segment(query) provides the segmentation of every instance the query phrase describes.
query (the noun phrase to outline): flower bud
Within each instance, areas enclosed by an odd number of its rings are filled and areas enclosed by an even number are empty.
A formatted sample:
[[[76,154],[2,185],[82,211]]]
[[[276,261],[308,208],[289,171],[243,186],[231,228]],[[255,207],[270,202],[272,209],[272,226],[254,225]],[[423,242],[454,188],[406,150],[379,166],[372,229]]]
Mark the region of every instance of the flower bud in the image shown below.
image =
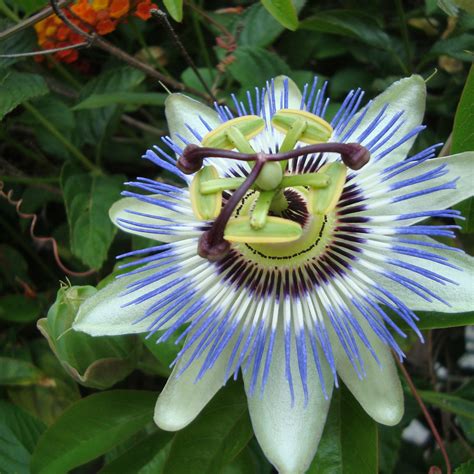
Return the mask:
[[[40,319],[37,324],[39,330],[47,340],[52,350],[70,376],[82,385],[99,389],[107,389],[124,378],[134,369],[137,357],[137,345],[135,336],[93,337],[84,333],[73,331],[72,325],[81,304],[89,297],[96,293],[96,289],[90,286],[62,287],[58,292],[56,301],[50,309],[46,318]]]

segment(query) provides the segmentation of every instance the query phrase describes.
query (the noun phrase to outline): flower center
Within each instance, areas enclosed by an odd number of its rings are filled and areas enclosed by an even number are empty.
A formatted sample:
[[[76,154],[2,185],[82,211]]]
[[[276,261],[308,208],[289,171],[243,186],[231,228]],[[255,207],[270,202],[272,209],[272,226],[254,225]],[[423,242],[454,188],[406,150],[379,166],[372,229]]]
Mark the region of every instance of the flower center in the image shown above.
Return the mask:
[[[290,262],[295,265],[313,258],[321,254],[330,241],[331,235],[335,220],[334,211],[327,214],[312,214],[309,210],[309,204],[307,200],[310,193],[304,188],[288,188],[283,192],[287,205],[284,210],[276,211],[271,210],[268,215],[286,219],[301,226],[301,234],[297,239],[284,242],[259,243],[239,242],[234,244],[234,248],[244,257],[248,260],[254,261],[266,267],[285,266]],[[236,216],[248,216],[255,204],[257,193],[252,191],[247,195],[245,200],[236,210]]]
[[[368,150],[359,144],[325,143],[330,138],[332,130],[329,124],[319,117],[300,110],[282,109],[273,116],[272,124],[275,129],[286,133],[277,153],[256,152],[248,141],[263,130],[265,124],[262,118],[255,116],[239,117],[222,124],[203,138],[202,147],[188,144],[178,162],[178,167],[186,174],[195,173],[190,190],[192,205],[196,217],[203,220],[213,220],[211,228],[203,233],[198,244],[198,254],[211,261],[219,261],[229,253],[232,244],[265,260],[283,261],[289,258],[308,257],[307,253],[319,252],[320,244],[329,215],[337,205],[346,180],[347,167],[358,170],[367,163],[370,157]],[[323,152],[339,153],[342,161],[329,162],[315,173],[286,174],[288,160]],[[247,176],[242,178],[220,178],[216,168],[211,165],[203,166],[204,159],[218,158],[248,162],[251,169]],[[298,146],[301,142],[310,144],[306,146]],[[228,197],[223,199],[224,190]]]

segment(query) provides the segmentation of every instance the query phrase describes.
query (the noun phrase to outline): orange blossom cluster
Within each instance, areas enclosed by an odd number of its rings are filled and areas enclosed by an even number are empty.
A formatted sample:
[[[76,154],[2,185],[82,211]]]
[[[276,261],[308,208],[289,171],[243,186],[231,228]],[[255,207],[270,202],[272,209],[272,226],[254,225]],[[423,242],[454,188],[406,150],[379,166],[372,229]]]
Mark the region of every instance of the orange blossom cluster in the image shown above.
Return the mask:
[[[64,10],[71,22],[88,32],[92,31],[99,35],[105,35],[114,31],[120,19],[131,14],[145,21],[151,17],[150,11],[158,7],[150,0],[143,0],[132,3],[128,0],[76,0],[70,8],[70,11]],[[56,15],[52,15],[34,25],[38,38],[38,44],[44,49],[52,49],[70,46],[84,42],[84,37],[73,31]],[[78,59],[78,51],[74,49],[70,49],[57,52],[53,56],[58,60],[67,63],[72,63]],[[38,56],[39,61],[43,57]]]

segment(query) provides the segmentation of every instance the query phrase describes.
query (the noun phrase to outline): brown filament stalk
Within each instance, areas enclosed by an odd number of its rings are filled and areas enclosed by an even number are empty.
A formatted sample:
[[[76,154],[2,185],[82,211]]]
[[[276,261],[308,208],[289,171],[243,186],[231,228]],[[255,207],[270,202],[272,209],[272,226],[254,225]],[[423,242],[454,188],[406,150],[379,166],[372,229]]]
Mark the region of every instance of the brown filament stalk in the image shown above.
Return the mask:
[[[412,379],[407,370],[402,363],[398,359],[394,354],[394,358],[397,364],[405,378],[414,397],[420,407],[422,411],[426,421],[429,426],[432,433],[439,447],[445,462],[446,468],[446,474],[452,474],[452,470],[449,458],[442,439],[426,406],[420,396]],[[433,469],[433,466],[430,470],[430,473]]]

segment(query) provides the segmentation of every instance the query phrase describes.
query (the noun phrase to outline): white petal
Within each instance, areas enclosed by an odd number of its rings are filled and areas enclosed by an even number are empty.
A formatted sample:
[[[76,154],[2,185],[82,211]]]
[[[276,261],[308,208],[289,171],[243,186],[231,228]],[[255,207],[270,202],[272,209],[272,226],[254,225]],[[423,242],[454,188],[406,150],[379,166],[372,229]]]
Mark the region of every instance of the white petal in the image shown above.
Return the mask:
[[[151,225],[158,225],[167,226],[173,224],[181,224],[186,221],[191,224],[196,222],[193,216],[190,206],[183,200],[181,213],[158,205],[144,202],[136,198],[123,198],[114,203],[109,211],[109,216],[113,223],[123,231],[161,242],[173,242],[188,237],[182,230],[174,234],[162,233],[151,233],[130,228],[123,220],[133,221],[135,223]],[[156,217],[146,217],[130,213],[137,212],[151,215]],[[159,219],[160,216],[166,219],[173,219],[175,222]],[[161,195],[159,198],[165,200]]]
[[[337,373],[364,409],[373,419],[379,423],[390,426],[397,424],[403,416],[404,408],[403,392],[394,360],[389,348],[377,337],[362,316],[357,318],[379,360],[380,366],[362,343],[358,344],[363,361],[366,375],[363,379],[359,379],[355,370],[348,358],[336,335],[330,330],[331,341],[336,361]],[[354,315],[358,314],[354,310]]]
[[[230,343],[220,355],[212,368],[208,370],[200,381],[194,382],[208,353],[208,349],[198,358],[192,362],[179,377],[175,377],[187,363],[194,352],[194,345],[183,355],[175,367],[158,399],[155,407],[154,420],[159,428],[169,431],[177,431],[191,423],[215,394],[226,382],[225,374],[228,362],[233,347]],[[192,338],[192,332],[187,339]]]
[[[421,124],[425,110],[426,88],[423,78],[417,75],[413,75],[396,82],[374,99],[365,116],[355,131],[351,133],[349,137],[344,140],[348,143],[358,141],[358,137],[373,121],[385,105],[389,105],[386,111],[387,118],[379,123],[362,143],[367,144],[379,134],[393,116],[404,110],[402,118],[404,122],[398,131],[379,149],[377,153],[387,149],[396,143],[415,128]],[[372,170],[392,164],[405,158],[413,144],[416,137],[413,137],[392,151],[378,162],[372,158],[370,162],[360,171],[359,175],[372,172]],[[347,131],[356,122],[363,112],[361,111],[355,115],[346,128]]]
[[[406,270],[391,266],[391,269],[422,284],[450,304],[450,307],[437,300],[428,302],[402,286],[384,278],[382,285],[401,300],[412,310],[429,311],[453,313],[465,312],[474,310],[474,257],[463,253],[427,247],[412,247],[421,248],[434,254],[447,258],[450,264],[457,266],[460,270],[454,269],[429,260],[398,255],[393,255],[393,257],[408,263],[424,268],[456,282],[457,284],[447,283],[443,285],[432,281]],[[416,236],[415,240],[421,241],[431,244],[439,244],[435,240],[422,236]],[[380,277],[370,275],[375,281],[380,281]]]
[[[474,195],[474,152],[467,152],[441,158],[430,159],[411,169],[399,174],[395,179],[391,179],[389,183],[407,180],[434,170],[443,165],[447,165],[449,172],[437,178],[384,194],[380,199],[387,199],[407,193],[414,193],[429,188],[436,187],[457,179],[456,189],[447,189],[378,207],[364,211],[360,215],[376,216],[383,215],[396,215],[433,210],[443,210]],[[423,217],[400,221],[395,224],[411,225],[423,219]]]
[[[182,94],[170,94],[165,102],[165,113],[171,138],[179,145],[184,147],[185,143],[176,135],[179,134],[191,143],[200,144],[200,143],[187,127],[186,125],[194,129],[203,136],[208,132],[201,118],[213,128],[217,127],[221,122],[216,111],[201,103]]]
[[[100,290],[88,299],[81,305],[78,313],[73,325],[73,329],[79,331],[87,333],[94,336],[117,335],[139,333],[146,331],[150,321],[146,320],[135,324],[135,321],[143,315],[146,308],[150,305],[149,301],[140,304],[124,307],[123,305],[131,301],[150,290],[150,286],[126,296],[121,296],[129,284],[138,279],[150,274],[149,272],[133,276],[117,279]]]
[[[313,458],[323,431],[329,407],[333,384],[330,370],[323,356],[321,360],[329,398],[325,400],[321,387],[316,369],[312,360],[308,356],[308,384],[309,400],[305,407],[303,390],[299,377],[296,351],[293,344],[293,350],[291,356],[291,366],[295,395],[295,402],[292,408],[288,382],[285,375],[285,354],[283,336],[282,332],[277,332],[270,372],[262,400],[260,397],[260,387],[256,389],[253,395],[248,397],[249,410],[255,434],[260,445],[265,455],[281,474],[297,474],[305,472]],[[245,387],[249,390],[251,376],[249,371],[244,377]]]

